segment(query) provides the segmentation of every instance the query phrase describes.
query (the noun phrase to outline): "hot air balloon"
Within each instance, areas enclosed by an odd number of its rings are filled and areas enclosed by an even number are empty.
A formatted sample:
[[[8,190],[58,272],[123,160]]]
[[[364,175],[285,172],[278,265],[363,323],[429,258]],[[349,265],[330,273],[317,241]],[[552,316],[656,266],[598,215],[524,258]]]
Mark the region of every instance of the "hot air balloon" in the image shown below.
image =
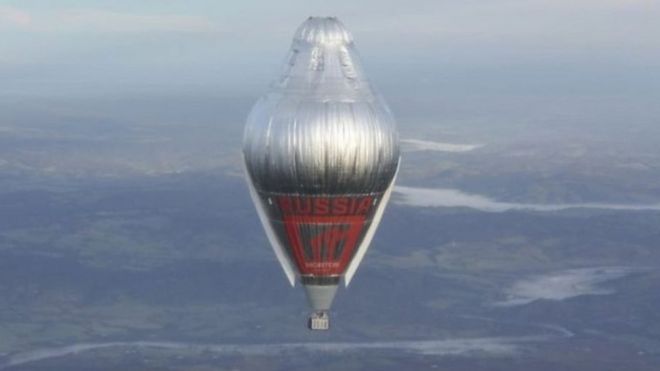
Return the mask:
[[[243,153],[247,181],[253,201],[270,243],[291,285],[299,281],[305,289],[312,312],[309,321],[309,329],[327,330],[329,326],[329,311],[341,279],[348,286],[367,251],[390,197],[400,159],[398,137],[392,114],[382,98],[376,93],[364,75],[351,35],[340,21],[333,17],[310,17],[297,29],[281,75],[255,104],[248,116],[244,134]]]

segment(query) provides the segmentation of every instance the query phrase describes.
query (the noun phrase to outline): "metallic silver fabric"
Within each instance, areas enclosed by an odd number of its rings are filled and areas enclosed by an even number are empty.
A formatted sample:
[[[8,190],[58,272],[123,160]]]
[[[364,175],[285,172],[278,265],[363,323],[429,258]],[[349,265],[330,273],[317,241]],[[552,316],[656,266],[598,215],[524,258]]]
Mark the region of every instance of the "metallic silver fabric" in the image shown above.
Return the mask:
[[[268,93],[257,102],[248,117],[244,136],[243,151],[247,172],[257,192],[318,195],[379,193],[385,191],[391,183],[396,171],[399,159],[398,137],[392,115],[384,102],[374,91],[365,77],[350,34],[337,18],[309,18],[297,30],[281,77],[273,83]]]

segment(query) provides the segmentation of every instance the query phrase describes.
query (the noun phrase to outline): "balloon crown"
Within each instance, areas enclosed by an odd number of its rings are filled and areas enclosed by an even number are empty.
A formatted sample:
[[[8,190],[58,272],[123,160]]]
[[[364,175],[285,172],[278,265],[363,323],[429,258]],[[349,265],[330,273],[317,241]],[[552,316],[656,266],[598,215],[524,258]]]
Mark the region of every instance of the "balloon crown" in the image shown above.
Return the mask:
[[[352,36],[343,24],[335,17],[309,17],[297,30],[294,37],[294,40],[311,44],[327,46],[349,44],[353,42]]]

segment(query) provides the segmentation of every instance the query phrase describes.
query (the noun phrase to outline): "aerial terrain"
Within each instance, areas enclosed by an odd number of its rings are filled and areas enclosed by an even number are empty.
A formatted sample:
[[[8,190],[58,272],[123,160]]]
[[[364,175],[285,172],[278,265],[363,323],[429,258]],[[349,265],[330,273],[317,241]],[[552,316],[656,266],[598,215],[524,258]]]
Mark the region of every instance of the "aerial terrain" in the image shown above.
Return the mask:
[[[651,100],[610,97],[483,97],[470,95],[439,98],[433,101],[385,92],[399,123],[403,149],[402,166],[393,198],[371,248],[350,287],[339,291],[332,313],[331,332],[314,334],[305,329],[306,305],[302,290],[291,290],[260,227],[243,178],[240,147],[244,117],[255,98],[210,93],[103,98],[13,100],[0,109],[0,370],[216,370],[397,369],[488,370],[656,370],[660,360],[660,165],[658,108]]]

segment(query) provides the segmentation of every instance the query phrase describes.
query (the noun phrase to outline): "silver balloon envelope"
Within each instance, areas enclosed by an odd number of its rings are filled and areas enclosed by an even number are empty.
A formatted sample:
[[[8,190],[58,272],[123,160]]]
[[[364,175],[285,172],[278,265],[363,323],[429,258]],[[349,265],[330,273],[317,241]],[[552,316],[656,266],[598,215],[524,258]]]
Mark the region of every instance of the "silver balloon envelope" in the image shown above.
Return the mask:
[[[328,311],[341,277],[348,286],[370,244],[390,196],[399,162],[398,136],[393,118],[386,104],[370,85],[364,74],[350,34],[336,18],[310,17],[297,29],[280,78],[273,83],[267,93],[255,104],[248,117],[244,135],[243,152],[248,184],[262,224],[289,281],[294,286],[298,276],[305,287],[311,307],[318,312]]]

